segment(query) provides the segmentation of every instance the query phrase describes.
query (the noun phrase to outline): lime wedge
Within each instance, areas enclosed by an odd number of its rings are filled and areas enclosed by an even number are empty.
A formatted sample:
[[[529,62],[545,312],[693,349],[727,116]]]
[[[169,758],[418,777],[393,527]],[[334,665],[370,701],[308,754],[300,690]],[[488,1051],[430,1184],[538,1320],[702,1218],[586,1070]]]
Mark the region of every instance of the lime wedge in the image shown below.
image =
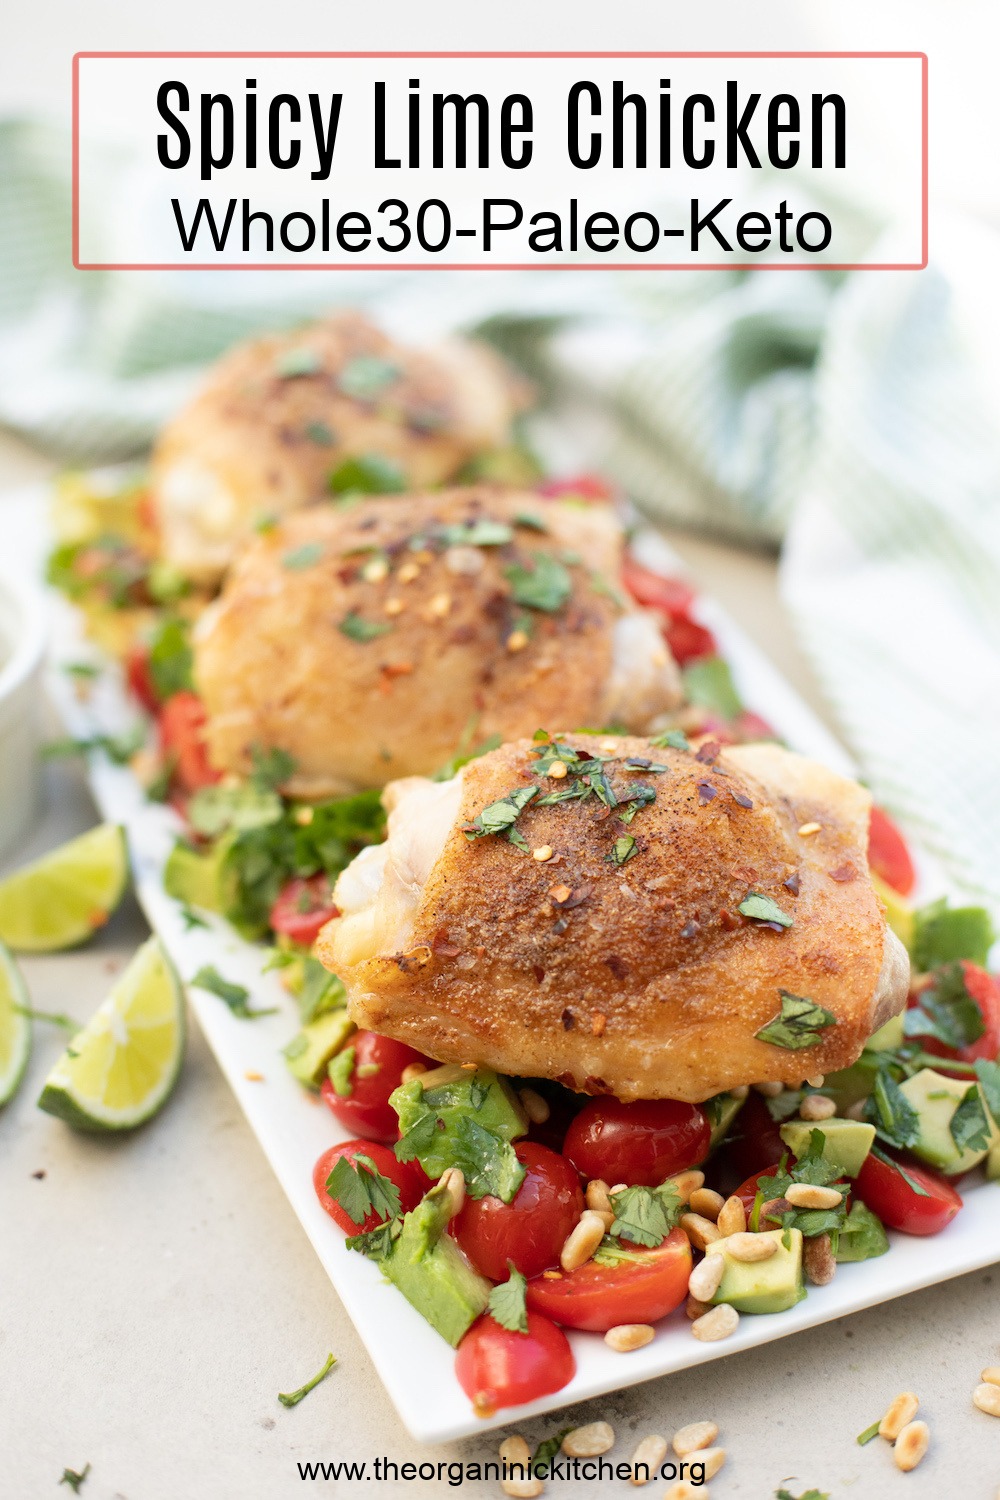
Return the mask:
[[[12,1098],[21,1082],[27,1063],[31,1046],[31,1023],[26,1011],[29,1005],[29,998],[21,975],[12,957],[6,948],[0,943],[0,1108]]]
[[[178,1076],[184,1045],[184,995],[179,980],[156,938],[150,938],[138,951],[121,977],[83,1030],[76,1035],[48,1077],[38,1102],[39,1107],[83,1131],[100,1132],[132,1129],[149,1119],[165,1102]]]
[[[116,824],[103,824],[58,848],[0,882],[0,939],[19,952],[49,952],[80,944],[108,920],[123,896],[128,878],[128,858],[123,830]]]

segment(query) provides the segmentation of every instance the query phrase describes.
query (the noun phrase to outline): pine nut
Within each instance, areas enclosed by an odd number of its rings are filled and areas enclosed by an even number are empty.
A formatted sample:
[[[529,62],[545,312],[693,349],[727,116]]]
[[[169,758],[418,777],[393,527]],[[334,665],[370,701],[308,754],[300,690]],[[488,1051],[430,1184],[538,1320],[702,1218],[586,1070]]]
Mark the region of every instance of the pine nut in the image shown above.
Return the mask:
[[[734,1195],[725,1201],[717,1219],[717,1226],[722,1236],[727,1236],[745,1231],[747,1227],[747,1218],[744,1204],[738,1196]]]
[[[692,1169],[677,1174],[667,1180],[664,1186],[669,1184],[683,1202],[687,1203],[694,1192],[703,1187],[705,1179],[704,1173],[696,1169]]]
[[[703,1486],[695,1487],[682,1479],[673,1485],[664,1493],[663,1500],[708,1500],[708,1490]]]
[[[741,1233],[730,1237],[726,1243],[726,1253],[733,1259],[739,1262],[752,1263],[772,1258],[777,1253],[778,1241],[767,1235],[748,1233]]]
[[[685,1315],[689,1321],[694,1321],[712,1310],[712,1304],[699,1300],[696,1296],[689,1294],[685,1304]]]
[[[926,1454],[930,1439],[929,1426],[923,1421],[913,1421],[904,1426],[896,1440],[893,1450],[894,1461],[899,1469],[904,1472],[909,1472],[916,1468]]]
[[[975,1388],[972,1399],[975,1406],[981,1411],[991,1416],[1000,1417],[1000,1386],[990,1382],[984,1382]]]
[[[591,1258],[604,1236],[606,1227],[603,1219],[599,1214],[586,1209],[577,1224],[564,1243],[560,1255],[560,1265],[564,1271],[569,1272],[586,1263]]]
[[[629,1184],[623,1183],[613,1184],[608,1190],[609,1197],[613,1197],[617,1194],[626,1190],[628,1185]]]
[[[919,1404],[918,1398],[913,1392],[903,1392],[895,1398],[881,1420],[879,1427],[879,1435],[891,1442],[895,1442],[904,1427],[912,1421],[916,1414]]]
[[[741,1085],[733,1088],[729,1091],[730,1095],[733,1099],[744,1100],[748,1097],[749,1091],[749,1086],[745,1085]]]
[[[539,862],[546,862],[552,858],[554,852],[551,845],[543,845],[535,847],[532,851],[533,859]]]
[[[567,1456],[584,1458],[600,1456],[608,1452],[614,1446],[615,1434],[613,1429],[607,1422],[599,1421],[574,1429],[567,1433],[562,1442],[562,1450]]]
[[[449,1217],[453,1218],[459,1214],[464,1206],[466,1197],[466,1188],[464,1175],[461,1169],[457,1167],[450,1167],[442,1174],[438,1185],[447,1188],[451,1203]]]
[[[588,1183],[586,1190],[585,1199],[587,1207],[597,1212],[604,1213],[613,1211],[607,1185],[603,1180],[595,1179]]]
[[[529,1087],[520,1089],[519,1098],[524,1112],[533,1124],[542,1124],[548,1121],[551,1112],[549,1104],[541,1094]]]
[[[414,1062],[406,1066],[400,1075],[402,1083],[407,1083],[418,1077],[422,1074],[428,1071],[427,1065],[419,1062]]]
[[[805,1239],[803,1251],[804,1268],[807,1277],[813,1285],[822,1286],[829,1284],[834,1278],[837,1268],[836,1258],[833,1253],[831,1240],[828,1233]]]
[[[765,1081],[754,1085],[753,1088],[765,1098],[774,1098],[781,1094],[785,1089],[785,1085],[777,1081]]]
[[[694,1321],[691,1326],[691,1331],[696,1338],[704,1342],[717,1341],[728,1337],[735,1333],[740,1321],[738,1312],[728,1304],[721,1303]]]
[[[504,1494],[514,1500],[535,1500],[543,1494],[545,1488],[544,1483],[540,1478],[533,1476],[522,1478],[509,1478],[501,1481],[501,1488]]]
[[[699,1186],[691,1195],[688,1201],[692,1211],[714,1222],[717,1221],[719,1213],[725,1201],[722,1195],[715,1190]]]
[[[605,1332],[604,1341],[613,1350],[624,1353],[636,1350],[650,1343],[655,1335],[655,1329],[649,1324],[636,1323],[619,1325]]]
[[[802,1100],[799,1110],[800,1118],[807,1121],[819,1121],[828,1119],[836,1114],[836,1103],[830,1098],[821,1094],[809,1094]]]
[[[689,1424],[680,1429],[674,1436],[672,1442],[673,1451],[679,1458],[684,1458],[700,1450],[708,1448],[714,1443],[719,1431],[717,1424],[710,1421],[702,1421]]]
[[[680,1226],[684,1231],[693,1247],[704,1252],[708,1245],[721,1237],[716,1225],[709,1220],[695,1213],[685,1213],[680,1220]]]
[[[821,830],[821,825],[816,822],[806,822],[798,828],[798,835],[801,837],[808,837],[813,835]]]
[[[825,1082],[825,1074],[818,1074],[810,1077],[805,1080],[806,1084],[813,1089],[821,1089]]]
[[[758,1221],[761,1229],[768,1228],[768,1220],[772,1217],[779,1217],[790,1209],[791,1205],[786,1198],[777,1198],[765,1201],[761,1206]]]
[[[508,1463],[527,1465],[531,1456],[531,1451],[527,1442],[521,1434],[511,1434],[500,1443],[498,1452],[501,1459]]]
[[[725,1448],[717,1447],[703,1450],[699,1450],[699,1461],[704,1465],[705,1479],[711,1479],[720,1471],[726,1460],[727,1454]]]
[[[526,1472],[531,1459],[531,1451],[525,1439],[520,1435],[512,1435],[499,1444],[499,1456],[508,1466],[515,1465],[526,1471],[520,1476],[512,1476],[501,1480],[501,1490],[513,1500],[533,1500],[544,1493],[544,1484],[541,1479]]]
[[[785,1200],[795,1207],[814,1209],[828,1209],[840,1206],[843,1195],[835,1188],[802,1183],[794,1183],[785,1190]]]
[[[717,1254],[706,1256],[691,1272],[688,1285],[689,1293],[702,1304],[708,1304],[718,1291],[725,1268],[724,1257]]]
[[[983,1369],[980,1377],[982,1382],[995,1385],[1000,1386],[1000,1365]]]
[[[631,1462],[633,1472],[630,1481],[633,1485],[640,1486],[657,1476],[668,1451],[668,1444],[665,1438],[654,1433],[642,1439],[634,1452]],[[637,1475],[636,1470],[642,1464],[648,1471],[648,1479]]]

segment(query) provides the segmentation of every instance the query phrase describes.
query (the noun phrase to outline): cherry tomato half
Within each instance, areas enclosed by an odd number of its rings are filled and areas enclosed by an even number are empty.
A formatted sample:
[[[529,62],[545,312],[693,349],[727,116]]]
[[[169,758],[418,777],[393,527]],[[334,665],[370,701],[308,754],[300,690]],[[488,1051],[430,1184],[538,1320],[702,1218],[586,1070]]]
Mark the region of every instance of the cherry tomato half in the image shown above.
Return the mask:
[[[678,578],[666,577],[642,565],[630,553],[626,553],[622,566],[621,576],[623,585],[637,602],[644,607],[658,610],[668,617],[686,616],[694,603],[696,591],[685,581]]]
[[[676,615],[664,629],[663,633],[675,661],[682,667],[695,660],[718,654],[718,646],[712,631],[685,615]]]
[[[733,1137],[726,1143],[725,1158],[740,1179],[764,1172],[774,1167],[788,1151],[781,1137],[779,1123],[773,1120],[762,1096],[752,1089],[735,1121]]]
[[[696,1105],[670,1100],[623,1102],[610,1097],[590,1100],[573,1120],[565,1136],[564,1153],[584,1178],[633,1185],[657,1186],[673,1173],[690,1167],[707,1156],[711,1132],[705,1113]]]
[[[615,490],[609,481],[594,473],[586,473],[577,475],[545,481],[539,486],[539,492],[548,498],[566,497],[595,502],[608,502],[614,498]]]
[[[1000,1054],[1000,980],[968,960],[960,961],[966,991],[977,1007],[982,1017],[984,1028],[983,1033],[974,1042],[955,1048],[932,1036],[916,1035],[924,1050],[942,1058],[971,1062],[981,1058],[995,1060]],[[921,990],[910,994],[908,1005],[911,1010],[919,1006]],[[947,1073],[949,1069],[945,1067],[940,1070]]]
[[[916,881],[915,869],[904,837],[889,815],[873,804],[870,815],[868,856],[870,868],[887,884],[903,896],[908,896],[913,891]]]
[[[509,1260],[528,1279],[557,1264],[561,1247],[583,1213],[584,1199],[578,1175],[566,1158],[538,1143],[522,1140],[515,1145],[515,1153],[526,1169],[526,1176],[512,1202],[506,1205],[498,1197],[468,1198],[451,1227],[462,1249],[480,1272],[496,1282],[507,1279]]]
[[[390,1179],[399,1190],[401,1213],[409,1212],[416,1206],[425,1192],[427,1184],[425,1176],[410,1163],[400,1163],[389,1147],[361,1139],[340,1143],[327,1150],[317,1161],[313,1170],[313,1182],[321,1206],[347,1234],[352,1235],[368,1231],[385,1220],[370,1211],[359,1225],[355,1222],[337,1200],[331,1197],[325,1186],[339,1158],[344,1157],[353,1163],[358,1154],[369,1157],[381,1175]]]
[[[311,877],[292,879],[284,885],[269,913],[269,922],[273,931],[306,948],[311,948],[324,924],[338,913],[338,908],[333,904],[329,878],[323,871]]]
[[[963,1200],[951,1183],[930,1168],[907,1161],[903,1164],[885,1162],[870,1154],[865,1160],[855,1182],[857,1194],[887,1227],[913,1235],[925,1236],[939,1233],[963,1207]],[[919,1192],[905,1180],[907,1176],[924,1191]]]
[[[351,1094],[339,1095],[329,1077],[323,1080],[321,1095],[337,1119],[364,1138],[389,1144],[398,1140],[398,1120],[395,1112],[388,1102],[390,1095],[400,1083],[403,1070],[413,1062],[435,1067],[431,1060],[403,1043],[369,1031],[358,1031],[348,1043],[355,1051],[354,1067],[350,1079]]]
[[[458,1381],[469,1398],[477,1415],[486,1418],[499,1409],[525,1403],[562,1389],[574,1376],[576,1369],[575,1359],[565,1334],[547,1318],[536,1312],[528,1311],[528,1333],[506,1330],[487,1314],[478,1319],[464,1336],[458,1348],[455,1365]]]
[[[159,716],[160,736],[164,752],[173,755],[176,761],[176,778],[183,791],[194,792],[219,780],[222,774],[211,767],[208,758],[204,735],[206,712],[202,701],[197,694],[186,690],[174,694],[163,704]]]
[[[617,1265],[602,1265],[592,1260],[557,1279],[540,1277],[528,1282],[527,1299],[529,1309],[546,1314],[557,1322],[573,1328],[602,1332],[622,1323],[653,1323],[666,1316],[685,1300],[692,1264],[690,1245],[682,1230],[675,1228],[656,1249],[622,1246]]]

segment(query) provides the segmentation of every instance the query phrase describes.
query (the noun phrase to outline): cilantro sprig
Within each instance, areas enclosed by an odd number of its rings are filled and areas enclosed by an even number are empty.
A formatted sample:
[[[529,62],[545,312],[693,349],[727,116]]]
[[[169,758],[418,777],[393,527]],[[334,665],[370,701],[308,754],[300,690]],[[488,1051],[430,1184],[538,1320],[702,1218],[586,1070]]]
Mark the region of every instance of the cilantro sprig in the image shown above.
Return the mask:
[[[372,1212],[381,1220],[391,1220],[399,1214],[401,1206],[400,1191],[392,1180],[380,1173],[373,1159],[368,1155],[359,1153],[351,1160],[346,1156],[339,1157],[325,1184],[328,1195],[337,1201],[355,1225],[361,1225]]]
[[[525,786],[514,789],[486,807],[469,822],[461,826],[467,841],[490,835],[502,835],[516,847],[523,851],[528,849],[527,842],[514,825],[526,806],[537,796],[539,788],[535,786]]]
[[[807,997],[797,996],[783,989],[779,991],[781,1005],[780,1013],[755,1034],[757,1040],[788,1050],[797,1051],[814,1045],[821,1040],[821,1031],[837,1024],[835,1016],[816,1002]]]
[[[985,1033],[985,1024],[980,1007],[968,991],[961,963],[955,962],[943,965],[934,971],[929,985],[918,993],[916,1005],[904,1012],[903,1027],[905,1037],[931,1037],[949,1047],[957,1049],[972,1044]]]
[[[257,1019],[277,1012],[275,1008],[252,1009],[249,1005],[250,992],[246,987],[225,979],[213,965],[203,965],[189,982],[190,985],[212,993],[222,1000],[234,1016],[240,1019]]]
[[[490,1314],[496,1322],[509,1331],[528,1334],[528,1319],[526,1299],[527,1279],[508,1261],[509,1276],[506,1282],[494,1286],[489,1295],[487,1307]]]
[[[668,1181],[655,1188],[636,1186],[627,1187],[614,1195],[612,1203],[615,1218],[608,1232],[611,1237],[648,1248],[658,1247],[679,1221],[684,1209],[684,1204],[673,1183]]]
[[[739,912],[751,920],[767,924],[775,924],[783,929],[793,926],[793,918],[783,911],[771,898],[760,892],[751,889],[738,906]]]
[[[278,1401],[284,1406],[290,1408],[296,1405],[330,1373],[337,1361],[331,1351],[327,1357],[321,1369],[309,1380],[296,1390],[290,1393],[278,1393]]]

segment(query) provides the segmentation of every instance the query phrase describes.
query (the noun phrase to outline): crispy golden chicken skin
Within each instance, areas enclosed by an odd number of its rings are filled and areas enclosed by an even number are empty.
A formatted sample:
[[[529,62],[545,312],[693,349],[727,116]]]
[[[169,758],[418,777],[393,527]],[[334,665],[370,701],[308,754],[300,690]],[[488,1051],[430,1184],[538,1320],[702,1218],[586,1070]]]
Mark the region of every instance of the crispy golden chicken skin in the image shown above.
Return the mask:
[[[287,789],[304,796],[340,795],[408,774],[429,774],[450,760],[459,747],[532,733],[539,724],[596,725],[613,722],[644,730],[680,700],[679,675],[653,614],[640,610],[617,591],[624,537],[611,508],[542,500],[536,493],[474,489],[368,500],[346,507],[323,506],[298,513],[254,541],[234,565],[219,599],[203,616],[195,632],[195,679],[208,711],[207,738],[212,764],[237,774],[249,768],[252,747],[281,748],[293,755],[297,770]]]
[[[212,583],[227,566],[236,548],[263,517],[284,515],[326,494],[330,476],[350,458],[381,461],[385,474],[398,476],[400,487],[422,487],[446,481],[477,455],[510,441],[510,422],[523,400],[524,390],[487,348],[457,341],[424,352],[400,347],[356,313],[338,313],[310,326],[241,344],[216,364],[200,394],[165,428],[153,451],[151,484],[165,559],[195,580]]]
[[[726,749],[712,759],[634,739],[570,736],[563,741],[584,756],[605,758],[589,783],[577,760],[556,780],[551,746],[523,741],[484,755],[445,784],[416,779],[386,788],[390,816],[387,843],[365,850],[341,875],[334,894],[342,913],[321,932],[318,954],[346,984],[351,1014],[360,1025],[401,1039],[442,1061],[481,1062],[508,1074],[552,1078],[585,1093],[698,1101],[738,1085],[777,1079],[791,1085],[854,1062],[869,1034],[905,1004],[909,962],[872,887],[866,861],[868,793],[802,756],[767,743]],[[480,833],[506,814],[486,809],[526,787],[536,792],[512,826],[531,851],[553,850],[548,860],[513,847],[505,832]],[[758,1039],[784,1012],[799,1016]],[[553,792],[567,799],[539,806]]]

